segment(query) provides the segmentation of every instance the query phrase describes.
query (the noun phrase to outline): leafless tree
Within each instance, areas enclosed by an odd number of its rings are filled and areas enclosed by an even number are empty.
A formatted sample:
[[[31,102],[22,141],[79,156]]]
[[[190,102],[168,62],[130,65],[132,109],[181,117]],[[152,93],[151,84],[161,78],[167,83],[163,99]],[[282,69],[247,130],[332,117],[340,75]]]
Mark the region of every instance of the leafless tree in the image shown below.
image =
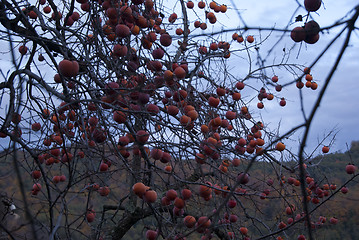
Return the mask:
[[[24,220],[16,230],[23,229],[32,234],[26,239],[144,239],[209,239],[215,235],[220,239],[274,239],[286,235],[292,239],[302,234],[314,240],[313,228],[325,223],[314,220],[319,209],[340,192],[345,185],[335,188],[327,178],[310,176],[311,170],[306,164],[315,154],[306,152],[308,134],[315,115],[330,82],[350,42],[352,35],[357,32],[358,5],[331,26],[319,27],[311,15],[314,10],[298,1],[292,1],[297,7],[286,27],[249,26],[233,1],[228,6],[215,2],[119,0],[96,1],[80,0],[62,1],[50,0],[30,1],[2,0],[0,4],[1,44],[4,55],[12,64],[8,72],[1,71],[1,136],[8,141],[1,157],[1,163],[13,172],[1,172],[9,187],[6,191],[19,201],[20,216]],[[300,95],[295,101],[302,103],[297,122],[285,133],[267,126],[271,119],[263,119],[259,111],[273,100],[277,102],[277,108],[285,107],[287,97],[281,90],[295,87]],[[334,29],[342,29],[318,56],[314,56],[310,65],[305,66],[291,59],[308,44],[320,44],[319,34]],[[335,62],[320,86],[311,78],[310,71],[334,43],[344,38]],[[310,112],[305,112],[303,92],[317,90],[317,97]],[[239,21],[238,27],[231,29],[221,28],[220,15],[227,14]],[[297,153],[286,148],[286,141],[290,142],[298,131],[302,131]],[[336,132],[330,132],[318,146],[325,154],[328,150]],[[296,48],[284,49],[280,58],[272,58],[283,41],[291,42]],[[6,224],[0,224],[1,229],[11,238],[16,238]],[[261,47],[272,39],[274,43],[264,52]],[[293,30],[292,22],[299,22],[302,26]],[[287,76],[286,80],[277,78],[278,73]],[[358,176],[354,173],[347,183]]]

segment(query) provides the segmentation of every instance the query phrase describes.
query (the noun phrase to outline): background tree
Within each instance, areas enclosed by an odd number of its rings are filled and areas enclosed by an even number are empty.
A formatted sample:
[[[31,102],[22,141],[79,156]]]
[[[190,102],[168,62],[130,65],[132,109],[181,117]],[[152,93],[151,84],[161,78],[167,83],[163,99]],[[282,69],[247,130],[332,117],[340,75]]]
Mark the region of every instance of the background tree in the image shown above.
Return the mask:
[[[347,164],[346,171],[351,177],[341,186],[337,186],[323,174],[314,174],[313,166],[307,166],[314,153],[306,153],[306,146],[311,124],[328,86],[349,43],[353,32],[357,31],[358,6],[333,25],[322,28],[313,18],[322,4],[321,0],[292,1],[299,6],[290,22],[298,22],[296,27],[281,28],[248,26],[233,2],[230,7],[218,2],[193,1],[101,1],[74,0],[70,1],[4,1],[0,2],[1,41],[13,66],[8,73],[2,72],[2,106],[5,114],[1,119],[1,136],[9,140],[1,161],[4,165],[13,164],[15,174],[3,175],[10,186],[7,195],[19,200],[16,205],[23,211],[23,224],[11,231],[4,223],[0,226],[11,239],[26,234],[27,238],[74,239],[144,239],[208,239],[215,237],[222,239],[265,239],[269,238],[314,239],[315,229],[325,224],[334,224],[339,220],[331,216],[323,216],[318,213],[335,195],[348,192],[346,185],[357,177],[355,164]],[[285,107],[287,96],[280,90],[293,87],[298,88],[302,108],[301,116],[287,133],[270,128],[259,112],[271,101],[277,101],[277,108]],[[284,52],[282,58],[268,61],[280,42],[290,38],[303,49],[308,44],[317,44],[321,33],[335,27],[342,29],[308,67],[289,60],[292,51]],[[334,64],[321,87],[314,81],[310,71],[340,35],[346,35]],[[237,29],[220,29],[218,19],[225,14],[237,16],[240,23]],[[305,113],[303,91],[318,90],[317,97],[309,113]],[[286,142],[299,130],[303,130],[297,152],[286,149]],[[327,154],[335,134],[330,132],[316,148]],[[277,42],[264,57],[260,47],[272,36]],[[279,78],[282,73],[287,79]]]

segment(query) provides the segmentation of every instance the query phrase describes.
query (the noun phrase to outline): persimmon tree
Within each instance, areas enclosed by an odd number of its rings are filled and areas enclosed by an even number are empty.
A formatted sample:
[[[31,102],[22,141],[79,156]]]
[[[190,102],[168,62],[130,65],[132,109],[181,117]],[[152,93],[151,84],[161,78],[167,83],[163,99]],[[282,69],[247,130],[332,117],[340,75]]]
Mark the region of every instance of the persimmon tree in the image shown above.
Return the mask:
[[[357,168],[352,164],[342,167],[350,176],[344,186],[337,186],[327,176],[312,175],[313,167],[307,165],[314,153],[307,153],[306,147],[311,124],[328,86],[357,27],[359,6],[353,6],[353,10],[330,26],[319,26],[320,17],[314,14],[322,5],[321,0],[292,1],[297,7],[287,26],[277,28],[273,25],[249,26],[241,16],[239,6],[210,1],[97,0],[58,1],[54,0],[26,1],[2,1],[0,5],[1,43],[12,66],[8,72],[2,71],[1,90],[1,137],[7,141],[1,161],[13,165],[15,177],[6,174],[13,191],[6,194],[20,200],[17,204],[23,218],[23,224],[11,229],[4,223],[0,227],[13,240],[25,227],[27,238],[38,239],[44,237],[52,239],[138,239],[211,239],[315,239],[315,228],[341,221],[333,216],[321,216],[318,211],[337,194],[348,193],[345,185],[357,177]],[[286,108],[288,100],[300,102],[298,121],[285,132],[268,124],[272,120],[261,117],[267,105],[277,108]],[[335,62],[319,85],[311,74],[327,50],[340,38],[342,43]],[[320,45],[320,33],[340,29],[325,48],[305,66],[301,62],[301,52],[309,50],[313,44]],[[334,134],[328,134],[317,147],[323,154],[328,153]],[[317,97],[308,113],[303,108],[306,90]],[[279,58],[271,58],[283,41],[294,46]],[[288,149],[286,145],[298,131],[300,138],[296,148]],[[240,23],[234,28],[227,28],[224,16],[230,16]],[[285,95],[284,88],[295,88],[299,95]]]

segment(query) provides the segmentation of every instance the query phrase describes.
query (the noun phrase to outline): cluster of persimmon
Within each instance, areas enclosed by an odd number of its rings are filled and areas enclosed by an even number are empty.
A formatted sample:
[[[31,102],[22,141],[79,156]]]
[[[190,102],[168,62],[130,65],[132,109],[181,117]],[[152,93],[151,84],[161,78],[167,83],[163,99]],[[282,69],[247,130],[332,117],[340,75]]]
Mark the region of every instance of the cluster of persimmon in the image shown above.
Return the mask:
[[[318,84],[317,83],[313,81],[313,76],[309,73],[311,72],[310,68],[306,67],[305,67],[303,71],[304,75],[305,73],[305,78],[306,82],[305,84],[300,80],[296,82],[296,85],[298,89],[302,89],[305,86],[310,89],[315,90],[318,88]]]
[[[232,40],[239,42],[237,43],[242,43],[244,40],[243,36],[238,34],[239,33],[233,33],[232,36]],[[252,35],[248,35],[246,38],[247,42],[249,43],[253,43],[255,39],[254,38]]]
[[[44,108],[42,117],[43,116],[44,120],[48,119],[53,125],[53,129],[55,133],[49,136],[43,140],[43,145],[49,148],[44,150],[41,154],[39,154],[37,159],[40,164],[45,163],[45,165],[50,167],[54,164],[65,163],[72,161],[73,155],[69,150],[62,147],[63,143],[63,139],[59,131],[59,126],[56,124],[59,123],[60,119],[64,120],[68,118],[64,115],[62,115],[58,119],[55,114],[50,117],[49,111]],[[66,176],[62,174],[63,175],[54,175],[51,181],[55,184],[66,181]],[[31,176],[36,180],[41,178],[43,176],[39,170],[33,170]],[[36,122],[31,125],[31,129],[36,132],[41,130],[42,126],[39,122]],[[33,188],[32,194],[35,195],[42,189],[40,188]],[[17,115],[13,118],[20,121],[22,116]],[[72,120],[72,112],[68,115]],[[67,126],[71,126],[68,123]]]
[[[166,191],[161,199],[161,205],[164,206],[171,207],[173,215],[183,219],[184,225],[188,228],[194,228],[199,233],[204,233],[207,237],[212,235],[211,231],[209,228],[212,224],[211,220],[206,216],[195,217],[184,212],[186,201],[190,200],[192,193],[190,189],[182,189],[180,196],[174,188]],[[206,184],[200,185],[199,184],[198,193],[204,200],[208,201],[212,198],[212,194],[221,195],[224,199],[229,192],[229,189],[225,187],[222,188],[217,185],[212,186],[211,182],[206,182]],[[153,203],[157,198],[157,194],[147,186],[140,182],[133,185],[132,189],[135,194],[149,203]],[[238,222],[238,216],[234,214],[229,214],[225,213],[224,218],[219,220],[218,224],[226,224]],[[244,185],[249,182],[249,174],[240,173],[237,178],[240,183]],[[146,239],[154,239],[158,236],[158,231],[152,230],[148,230],[146,233]],[[249,239],[248,234],[248,229],[245,227],[241,227],[239,231],[243,235],[244,239]],[[234,199],[230,199],[227,203],[228,208],[232,209],[236,207],[237,203]],[[245,189],[239,188],[235,191],[238,194],[245,194]],[[228,232],[228,235],[233,238],[234,236],[234,232]],[[149,198],[147,194],[152,193]],[[151,196],[153,192],[156,197]]]
[[[192,194],[191,190],[185,188],[180,192],[180,196],[175,189],[169,189],[161,199],[161,205],[164,206],[173,206],[172,211],[173,214],[178,217],[183,217],[184,213],[184,209],[187,201],[191,198]],[[187,226],[188,228],[192,228],[194,226]]]
[[[212,42],[209,47],[210,50],[214,52],[218,50],[218,49],[222,49],[223,51],[223,56],[224,58],[228,58],[230,57],[230,53],[229,49],[230,47],[230,43],[223,41],[219,41],[218,43],[216,42]],[[242,36],[237,34],[238,33],[234,33],[232,36],[232,39],[240,43],[244,41],[243,37]],[[203,55],[207,54],[208,52],[208,50],[206,46],[200,46],[199,49],[199,53]],[[248,35],[246,39],[248,43],[252,43],[254,42],[254,38],[252,35]],[[198,21],[195,22],[195,27],[201,27],[200,22]]]
[[[153,9],[153,1],[147,0],[143,12],[138,6],[145,1],[133,1],[131,6],[123,2],[115,3],[109,1],[99,2],[102,6],[108,19],[103,27],[104,33],[108,36],[112,36],[110,39],[124,41],[130,34],[137,35],[139,28],[145,28],[152,27],[157,31],[150,31],[147,35],[142,37],[143,46],[149,49],[157,38],[156,33],[161,33],[160,42],[164,47],[171,45],[171,36],[164,31],[158,28],[162,21],[158,16],[158,12]],[[106,86],[108,94],[101,99],[104,103],[102,107],[107,108],[106,103],[114,104],[119,104],[121,107],[128,106],[123,98],[117,94],[110,94],[115,92],[115,89],[122,87],[128,88],[130,86],[135,87],[147,80],[134,76],[130,81],[122,79],[120,84],[113,82],[108,83]],[[59,73],[54,76],[55,83],[62,83],[61,77],[69,78],[74,77],[78,74],[79,66],[77,62],[65,59],[58,64]],[[174,84],[174,79],[183,79],[188,71],[188,67],[185,63],[180,65],[176,64],[172,64],[172,70],[166,70],[163,75],[166,84],[170,86]],[[128,68],[133,71],[138,67],[139,63],[134,49],[127,50],[127,45],[118,43],[113,46],[113,55],[117,57],[122,57],[126,56],[128,52],[131,52],[131,58],[128,63]],[[89,128],[89,132],[82,134],[94,140],[89,140],[89,145],[94,146],[96,142],[100,143],[105,141],[107,137],[103,128],[97,127],[95,124]],[[189,119],[190,117],[192,122],[197,117],[198,113],[194,110],[189,112],[191,116],[183,115],[179,122],[190,129],[192,125]],[[156,72],[162,70],[162,64],[159,60],[147,61],[147,68],[152,71]],[[145,93],[132,92],[130,98],[133,100],[140,99],[141,104],[145,104],[148,100],[149,95]],[[221,48],[225,50],[229,50],[229,43],[225,42],[220,42],[217,44],[211,44],[211,50]],[[164,50],[161,48],[157,48],[152,51],[152,55],[154,59],[161,59],[164,55]],[[209,5],[211,9],[218,9],[222,12],[227,11],[224,5],[219,6],[213,2]],[[147,107],[148,112],[156,113],[159,111],[157,106],[150,103]],[[76,88],[74,82],[69,81],[67,85],[70,89]],[[177,18],[173,13],[170,17],[169,22],[173,23]],[[241,97],[239,93],[234,93],[232,98],[237,100]],[[159,86],[161,86],[162,76],[157,78]],[[185,98],[182,94],[186,94],[185,90],[180,90],[181,97]],[[87,1],[78,1],[81,5],[88,4]],[[234,112],[225,114],[231,119]],[[204,2],[200,2],[198,7],[203,8]],[[153,89],[154,85],[148,85],[147,89]],[[206,52],[205,48],[200,48],[200,52]],[[224,56],[229,58],[229,52]],[[133,108],[138,109],[138,106],[132,106]],[[128,156],[128,151],[123,154]],[[93,107],[89,105],[89,111]],[[243,112],[246,112],[246,108],[243,108]],[[246,38],[250,42],[251,38]],[[73,13],[70,17],[77,14]],[[123,111],[121,114],[126,115]],[[126,116],[121,117],[126,119]],[[232,126],[228,125],[229,129]]]
[[[212,1],[209,5],[209,8],[215,12],[207,11],[206,12],[206,17],[209,21],[211,24],[215,24],[217,20],[215,13],[226,13],[227,9],[227,6],[223,4],[222,5],[218,5],[216,2]],[[194,25],[196,28],[200,28],[203,30],[205,30],[207,28],[207,24],[203,22],[201,23],[199,20],[195,21]],[[206,2],[202,1],[198,2],[198,8],[201,9],[205,9],[206,7]],[[187,8],[192,9],[194,8],[194,4],[192,1],[188,1],[187,4]]]
[[[266,99],[270,101],[274,99],[274,95],[271,93],[267,93],[265,88],[262,87],[260,90],[258,96],[258,100],[261,101],[257,103],[257,108],[262,109],[264,108],[263,100]],[[278,84],[277,83],[279,79],[277,75],[274,75],[271,79],[273,83],[276,83],[275,89],[278,93],[279,92],[282,90],[282,85]],[[279,105],[283,107],[286,105],[286,101],[284,97],[282,97],[279,102]]]
[[[316,82],[312,81],[313,79],[312,75],[308,74],[306,74],[305,78],[307,82],[306,81],[305,85],[307,88],[311,88],[312,90],[316,90],[318,86],[318,84]]]
[[[156,202],[157,198],[157,192],[153,190],[152,189],[141,182],[140,182],[133,184],[132,189],[133,193],[137,195],[138,197],[142,199],[146,202],[148,203],[152,203]]]
[[[228,42],[222,41],[217,42],[212,42],[209,47],[210,50],[214,52],[218,50],[218,49],[222,49],[223,51],[223,57],[225,58],[229,58],[230,56],[229,47],[230,49],[230,44]],[[199,49],[199,53],[203,55],[207,54],[208,52],[207,47],[205,46],[200,46]]]
[[[263,109],[264,107],[263,99],[264,100],[268,100],[270,101],[274,99],[274,95],[271,93],[267,93],[266,89],[263,86],[259,91],[258,96],[257,96],[259,101],[257,104],[257,108],[259,109]],[[280,84],[278,84],[279,78],[277,75],[274,75],[271,79],[272,82],[276,84],[275,87],[275,91],[277,92],[281,92],[282,90],[282,85]],[[283,97],[281,97],[279,103],[280,106],[282,107],[286,106],[286,99]],[[302,88],[304,85],[300,80],[299,82],[298,80],[297,85],[298,88]],[[314,89],[314,86],[313,87]]]
[[[143,34],[141,40],[144,48],[150,49],[153,43],[157,38],[156,33],[161,33],[161,43],[164,46],[168,46],[172,43],[171,36],[167,34],[165,30],[160,27],[162,20],[159,16],[159,13],[153,8],[154,4],[152,0],[145,0],[131,1],[132,4],[122,1],[99,0],[97,3],[101,5],[107,19],[101,28],[107,39],[113,42],[116,40],[123,41],[127,41],[124,39],[131,35],[137,36],[141,33],[141,29],[150,28],[154,30]],[[113,56],[126,56],[130,49],[127,49],[127,45],[122,43],[118,43],[114,45],[113,52]],[[80,19],[80,15],[78,12],[74,11],[71,15],[65,18],[67,26],[71,27],[74,23]],[[86,12],[88,12],[91,4],[96,4],[96,2],[92,2],[90,3],[86,0],[77,0],[77,2],[81,4],[81,9]],[[135,56],[128,58],[130,59],[129,68],[137,66],[137,60]],[[36,19],[37,15],[33,10],[23,9],[31,18]],[[59,20],[62,18],[62,14],[58,11],[56,16],[54,12],[52,18],[52,19]],[[174,23],[178,16],[174,13],[169,18],[169,23]],[[21,46],[19,50],[22,55],[26,54],[27,50],[26,46]],[[45,14],[52,12],[51,6],[47,6],[43,8]],[[40,1],[40,4],[44,5],[47,1]],[[140,5],[144,5],[144,9],[139,8]],[[100,17],[100,22],[103,22]],[[162,34],[166,34],[163,37]]]
[[[176,190],[172,189],[168,190],[161,199],[161,206],[171,206],[173,214],[178,217],[183,217],[183,221],[184,225],[188,228],[195,228],[198,233],[205,233],[206,235],[210,234],[209,228],[211,225],[211,221],[207,216],[196,217],[186,214],[185,216],[184,211],[185,203],[191,198],[192,194],[191,190],[184,188],[186,189],[182,189],[180,196],[178,194]],[[142,183],[139,182],[133,185],[132,189],[135,194],[147,202],[152,203],[157,199],[157,195],[155,193],[155,199],[152,195],[153,191]],[[199,186],[199,195],[205,198],[211,198],[212,191],[211,184],[207,183],[210,186],[202,185]],[[238,219],[237,215],[232,214],[230,215],[225,215],[225,218],[219,222],[224,224],[228,221],[232,223],[236,222]],[[151,237],[157,236],[158,232],[153,230],[148,230],[146,234],[146,239],[154,239]],[[242,181],[243,185],[249,181],[248,175],[243,175],[244,177],[242,180],[242,175],[238,177]],[[231,208],[233,208],[236,206],[236,202],[232,199],[226,204]],[[242,227],[240,231],[243,235],[247,235],[249,229]],[[217,195],[222,193],[216,187],[214,191]],[[147,196],[147,195],[151,193],[151,196]],[[227,196],[223,193],[223,197]],[[232,231],[230,234],[234,234]],[[221,193],[215,192],[217,191]]]
[[[238,141],[235,147],[235,149],[238,154],[242,155],[246,152],[249,154],[256,152],[257,156],[263,154],[263,149],[262,147],[265,143],[264,139],[262,138],[262,134],[261,130],[263,129],[263,123],[259,122],[257,122],[257,123],[253,125],[251,129],[251,133],[247,135],[246,139],[242,137],[238,139]]]
[[[161,206],[171,206],[173,207],[172,211],[175,216],[182,217],[184,213],[185,202],[191,198],[192,194],[191,190],[184,188],[181,192],[181,196],[179,196],[176,190],[172,189],[168,190],[165,194],[161,199]],[[133,184],[132,189],[133,193],[143,200],[148,203],[152,203],[156,202],[157,198],[157,192],[151,189],[147,186],[140,182]],[[184,222],[187,227],[190,228],[194,227],[196,225],[196,221],[194,217],[188,215],[184,218]],[[197,223],[197,231],[200,232],[203,227],[201,223],[200,218]],[[153,235],[152,231],[149,235]],[[147,238],[150,239],[147,235],[146,233]],[[210,221],[209,224],[207,227],[210,225]]]
[[[320,203],[322,198],[323,199],[330,196],[338,187],[334,184],[328,184],[326,183],[320,186],[313,177],[307,176],[305,179],[307,197],[306,201],[316,205]],[[285,228],[295,222],[300,221],[304,221],[305,223],[304,213],[300,212],[296,209],[295,205],[290,205],[285,208],[286,221],[282,221],[278,224],[278,228],[281,229]],[[286,179],[283,175],[280,180],[280,184],[282,185],[286,184],[291,185],[299,188],[301,184],[299,180],[294,177],[289,177]],[[322,216],[319,216],[318,220],[311,222],[310,227],[314,229],[319,227],[326,223],[326,217]],[[353,167],[349,164],[346,168],[348,174],[353,174]],[[336,224],[338,220],[334,217],[331,217],[329,223]],[[347,188],[343,187],[342,193],[347,193]]]
[[[28,8],[23,8],[22,10],[26,16],[27,15],[30,19],[36,20],[38,17],[38,11],[36,11],[32,6]],[[65,24],[70,27],[71,26],[77,21],[80,19],[80,15],[78,12],[74,11],[70,16],[68,16]],[[85,1],[80,0],[77,2],[83,2],[83,4],[81,4],[81,9],[84,11],[89,11],[90,7],[89,3],[85,0]],[[62,17],[62,13],[58,11],[56,15],[54,11],[51,16],[51,20],[61,19]],[[44,6],[42,10],[43,10],[44,14],[49,14],[53,11],[51,7],[52,6],[46,5],[48,6]],[[44,5],[46,4],[46,0],[41,0],[39,1],[40,5]]]
[[[271,93],[267,93],[266,89],[262,87],[259,92],[257,97],[260,102],[257,103],[257,108],[259,109],[263,109],[264,107],[263,99],[264,101],[265,99],[270,101],[274,99],[274,95]]]
[[[97,117],[93,116],[86,120],[85,123],[86,129],[84,130],[81,123],[78,118],[77,113],[77,106],[62,102],[53,114],[47,109],[43,109],[42,114],[43,121],[51,124],[54,134],[48,135],[43,141],[43,146],[45,147],[42,152],[38,155],[37,159],[40,164],[44,164],[50,168],[54,169],[53,164],[67,164],[73,161],[74,158],[78,159],[82,159],[85,157],[85,153],[80,150],[76,150],[76,153],[72,153],[70,149],[64,148],[63,145],[67,137],[70,139],[75,136],[75,128],[82,132],[83,139],[88,139],[89,146],[96,146],[96,143],[103,142],[106,138],[106,133],[102,128],[98,128],[98,121]],[[101,187],[99,186],[93,186],[91,190],[97,190],[101,196],[107,196],[111,190],[106,186]],[[111,165],[111,161],[107,160],[103,160],[99,165],[99,172],[107,171]],[[62,175],[54,175],[52,179],[53,184],[66,181],[66,177],[63,173]],[[42,130],[42,126],[40,122],[36,122],[31,125],[31,129],[35,132]],[[41,172],[38,170],[32,170],[32,177],[36,180],[41,178]],[[20,123],[21,119],[21,115],[15,113],[13,117],[13,122]],[[41,189],[35,187],[32,191],[32,195],[36,195]],[[73,66],[72,62],[68,60],[69,66]],[[61,70],[59,74],[64,74]],[[142,140],[143,136],[138,137]]]
[[[198,190],[199,196],[203,198],[206,201],[210,201],[214,194],[223,198],[226,198],[230,191],[229,187],[227,186],[222,187],[218,184],[211,185],[213,184],[207,181],[206,183],[199,186]],[[245,195],[247,191],[242,187],[247,184],[250,179],[248,173],[241,173],[237,175],[237,180],[242,186],[235,189],[234,194],[239,195]],[[226,212],[221,219],[218,220],[218,225],[224,225],[236,223],[238,220],[238,216],[235,214],[230,214]],[[237,205],[237,201],[231,197],[227,202],[226,205],[228,209],[234,209]],[[240,227],[239,232],[243,235],[243,239],[249,239],[248,234],[248,229],[245,227]],[[235,233],[230,231],[226,232],[231,239],[236,239]],[[232,162],[233,165],[238,166],[240,161],[239,159],[233,159]],[[202,232],[205,230],[196,228],[198,232]],[[206,231],[207,235],[211,236],[210,231]],[[269,189],[266,192],[267,196],[269,193]],[[192,218],[191,216],[187,218]],[[194,222],[193,225],[194,227]]]
[[[165,34],[165,30],[161,29],[162,19],[159,17],[159,13],[153,8],[154,4],[151,0],[144,1],[132,1],[131,5],[121,2],[111,3],[111,1],[104,1],[102,4],[105,14],[108,19],[102,28],[104,33],[110,41],[121,40],[126,38],[131,35],[137,36],[141,33],[141,29],[151,28],[155,31],[150,31],[142,36],[141,40],[144,48],[150,49],[153,43],[157,38],[156,33]],[[178,16],[174,13],[169,18],[169,22],[174,23]],[[171,43],[171,39],[161,41],[165,46],[169,46]],[[123,51],[124,51],[120,56],[125,56],[127,52],[126,45],[122,45]],[[138,7],[144,3],[145,9],[143,10]],[[167,37],[161,37],[164,39]]]
[[[133,111],[138,111],[145,110],[150,115],[154,115],[160,112],[158,105],[149,103],[150,95],[154,93],[152,89],[156,86],[149,85],[146,91],[128,91],[144,83],[146,79],[145,75],[141,74],[139,75],[135,75],[128,81],[122,78],[120,82],[111,82],[107,83],[104,90],[105,94],[101,99],[102,102],[101,106],[105,109],[111,108],[110,104],[114,106],[119,106],[120,110],[113,110],[113,120],[119,124],[124,124],[127,120],[127,112],[129,108]],[[84,124],[85,128],[75,122],[76,126],[79,127],[83,139],[88,141],[88,145],[94,147],[98,143],[103,143],[107,138],[107,133],[104,128],[100,126],[98,118],[94,116],[83,119],[85,120]],[[132,150],[135,155],[140,155],[141,153],[137,145],[143,145],[148,141],[150,134],[145,130],[139,130],[134,134],[129,133],[119,137],[118,146],[121,154],[126,158],[130,156],[128,144],[136,142]],[[171,157],[165,152],[156,154],[162,162],[168,162]],[[98,106],[93,103],[89,103],[87,107],[90,113],[97,111]],[[178,69],[184,71],[185,65],[183,64],[175,69],[174,73],[183,78],[183,72],[176,70]],[[100,167],[101,171],[105,171],[106,163],[102,163]],[[155,61],[148,65],[151,68],[155,68],[157,62]],[[177,94],[184,92],[180,90],[180,91],[174,93],[174,99],[177,99]],[[65,111],[69,109],[62,107],[60,111]],[[59,71],[61,75],[64,76],[63,71]],[[125,95],[127,91],[131,93]],[[172,76],[173,78],[173,73],[170,71]],[[168,77],[166,80],[170,81]]]
[[[299,26],[294,28],[291,32],[291,39],[295,42],[299,42],[304,41],[309,44],[313,44],[317,42],[319,39],[319,35],[320,27],[319,25],[316,21],[313,20],[306,22],[304,26]],[[305,0],[304,3],[305,9],[309,12],[314,12],[318,10],[320,8],[322,0]]]
[[[222,187],[218,184],[212,184],[212,183],[208,181],[204,184],[200,185],[198,189],[199,196],[203,198],[205,201],[209,201],[213,198],[213,193],[216,195],[223,196],[221,197],[226,198],[228,193],[230,192],[230,190],[228,186],[224,186]],[[242,172],[237,175],[237,181],[242,185],[246,185],[250,180],[250,178],[248,174]],[[234,192],[237,194],[242,195],[246,194],[246,189],[240,187],[236,188]],[[236,201],[232,199],[231,199],[227,202],[227,206],[230,208],[234,208],[236,205]]]
[[[318,84],[316,82],[312,81],[313,79],[312,75],[310,74],[310,70],[307,66],[303,71],[305,75],[305,80],[307,81],[305,84],[300,80],[296,82],[296,86],[300,89],[305,86],[308,88],[312,88],[310,89],[315,90],[318,88]],[[262,109],[264,108],[264,105],[263,100],[265,99],[269,100],[273,100],[274,96],[272,93],[267,93],[265,88],[262,87],[259,92],[258,95],[258,100],[261,101],[257,103],[257,108]],[[282,89],[282,85],[278,84],[279,78],[276,74],[271,79],[272,82],[276,84],[275,89],[279,93]],[[283,107],[286,106],[286,101],[284,97],[280,97],[279,105]]]

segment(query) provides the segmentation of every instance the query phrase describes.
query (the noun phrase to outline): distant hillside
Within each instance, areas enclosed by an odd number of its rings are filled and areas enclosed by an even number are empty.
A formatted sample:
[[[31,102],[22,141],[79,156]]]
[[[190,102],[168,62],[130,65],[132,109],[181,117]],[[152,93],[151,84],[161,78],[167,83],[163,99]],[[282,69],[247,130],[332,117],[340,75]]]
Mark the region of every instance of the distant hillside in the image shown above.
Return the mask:
[[[325,216],[328,222],[331,217],[335,217],[339,220],[337,225],[332,225],[327,223],[314,230],[316,240],[336,240],[341,239],[350,240],[354,240],[358,239],[359,233],[359,190],[358,178],[356,180],[347,185],[350,193],[346,194],[339,193],[327,203],[321,207],[314,217]],[[353,142],[349,151],[342,153],[331,153],[317,156],[308,162],[308,174],[316,180],[319,185],[328,184],[335,184],[339,187],[351,177],[345,171],[345,167],[349,162],[359,166],[359,142]],[[21,198],[18,190],[16,175],[12,163],[12,158],[3,153],[0,162],[0,176],[5,181],[0,181],[1,190],[10,193],[18,202]],[[277,215],[282,212],[283,204],[279,202],[267,200],[258,201],[257,196],[253,196],[243,201],[250,211],[253,206],[252,197],[258,203],[257,207],[265,214],[266,222],[275,224],[278,219],[286,219],[285,214]],[[274,171],[273,166],[266,162],[257,162],[250,171],[251,177],[254,179],[261,176],[274,179],[278,182],[278,177]],[[138,222],[126,235],[124,239],[144,239],[144,234],[146,230],[146,226],[154,226],[156,220],[150,218],[146,218]],[[108,182],[113,196],[121,196],[130,188],[129,183],[126,183],[126,176],[120,175]],[[91,203],[96,211],[101,211],[104,204],[116,205],[113,199],[100,197],[96,196]],[[86,192],[72,202],[71,210],[82,214],[83,208],[83,201],[86,201],[87,194]],[[28,172],[23,175],[25,182],[25,186],[29,191],[27,196],[30,202],[33,197],[29,194],[33,182],[28,181]],[[283,171],[285,181],[290,177],[297,177],[298,172],[291,173],[288,171]],[[287,184],[285,191],[295,191],[300,195],[300,187],[288,186]],[[256,229],[249,226],[248,228],[253,235],[259,236],[260,229]],[[281,190],[278,183],[278,192],[273,191],[269,196],[275,199]],[[288,200],[299,205],[298,199],[290,199]],[[295,166],[296,162],[287,162],[287,166]],[[291,239],[291,232],[288,231],[288,236],[284,239]],[[199,207],[194,205],[188,205],[187,207],[194,208]],[[33,209],[39,209],[39,206],[32,205]],[[89,228],[85,223],[80,227]],[[19,153],[19,157],[22,157],[23,153]],[[113,212],[109,212],[108,214],[112,216]],[[109,224],[108,229],[114,225]],[[61,188],[66,186],[59,184]],[[122,217],[117,215],[115,219]],[[284,191],[279,194],[286,194]],[[84,187],[84,181],[81,186]],[[316,218],[312,221],[318,221]],[[190,239],[196,240],[196,237]],[[302,225],[297,228],[302,228]]]
[[[327,222],[321,226],[317,225],[313,232],[316,240],[336,240],[340,239],[351,240],[357,240],[359,235],[359,184],[357,179],[346,186],[349,190],[349,194],[343,194],[340,192],[328,202],[320,207],[318,211],[313,216],[312,222],[318,222],[319,216],[324,216]],[[345,167],[349,162],[359,166],[359,142],[353,142],[349,151],[342,153],[331,153],[318,156],[312,159],[307,163],[308,167],[307,170],[310,176],[314,178],[319,185],[328,184],[333,184],[337,185],[337,189],[351,177],[345,171]],[[257,205],[265,215],[265,221],[268,223],[274,222],[279,219],[287,220],[285,214],[279,215],[275,215],[281,212],[284,205],[280,202],[263,200],[263,203],[257,202]],[[251,176],[263,176],[274,179],[277,177],[274,172],[273,166],[266,162],[257,162],[250,171]],[[153,224],[155,219],[147,219],[137,223],[127,234],[128,239],[143,239],[144,233],[144,226]],[[293,229],[293,231],[289,230],[284,234],[280,235],[286,239],[293,239],[298,230],[304,227],[300,224]],[[252,227],[248,227],[252,235],[253,239],[256,239],[253,235],[260,236],[259,229]],[[332,217],[338,218],[338,223],[335,225],[329,224],[329,219]],[[300,194],[300,187],[294,187],[292,188],[287,186],[287,190],[296,191]],[[299,172],[289,173],[287,171],[285,179],[291,176],[296,177]],[[295,166],[297,163],[289,161],[288,166]],[[249,202],[248,209],[253,208],[253,203]],[[198,234],[197,238],[193,236],[191,239],[196,240],[201,238]],[[275,192],[269,196],[276,198]],[[317,205],[309,204],[311,209]],[[213,239],[218,239],[214,234]],[[288,200],[295,202],[292,198]]]
[[[317,231],[317,239],[334,240],[342,239],[349,240],[355,240],[359,239],[359,185],[358,183],[359,179],[355,179],[346,186],[349,190],[348,194],[339,193],[334,199],[325,205],[324,209],[319,210],[328,217],[333,216],[339,219],[338,224],[334,226],[332,225],[327,225]],[[321,155],[313,159],[313,164],[322,161],[320,165],[315,169],[314,174],[326,175],[330,179],[338,186],[345,183],[351,176],[345,172],[345,167],[349,162],[359,167],[359,141],[352,142],[350,150],[344,153],[339,153],[327,154],[323,159]]]

